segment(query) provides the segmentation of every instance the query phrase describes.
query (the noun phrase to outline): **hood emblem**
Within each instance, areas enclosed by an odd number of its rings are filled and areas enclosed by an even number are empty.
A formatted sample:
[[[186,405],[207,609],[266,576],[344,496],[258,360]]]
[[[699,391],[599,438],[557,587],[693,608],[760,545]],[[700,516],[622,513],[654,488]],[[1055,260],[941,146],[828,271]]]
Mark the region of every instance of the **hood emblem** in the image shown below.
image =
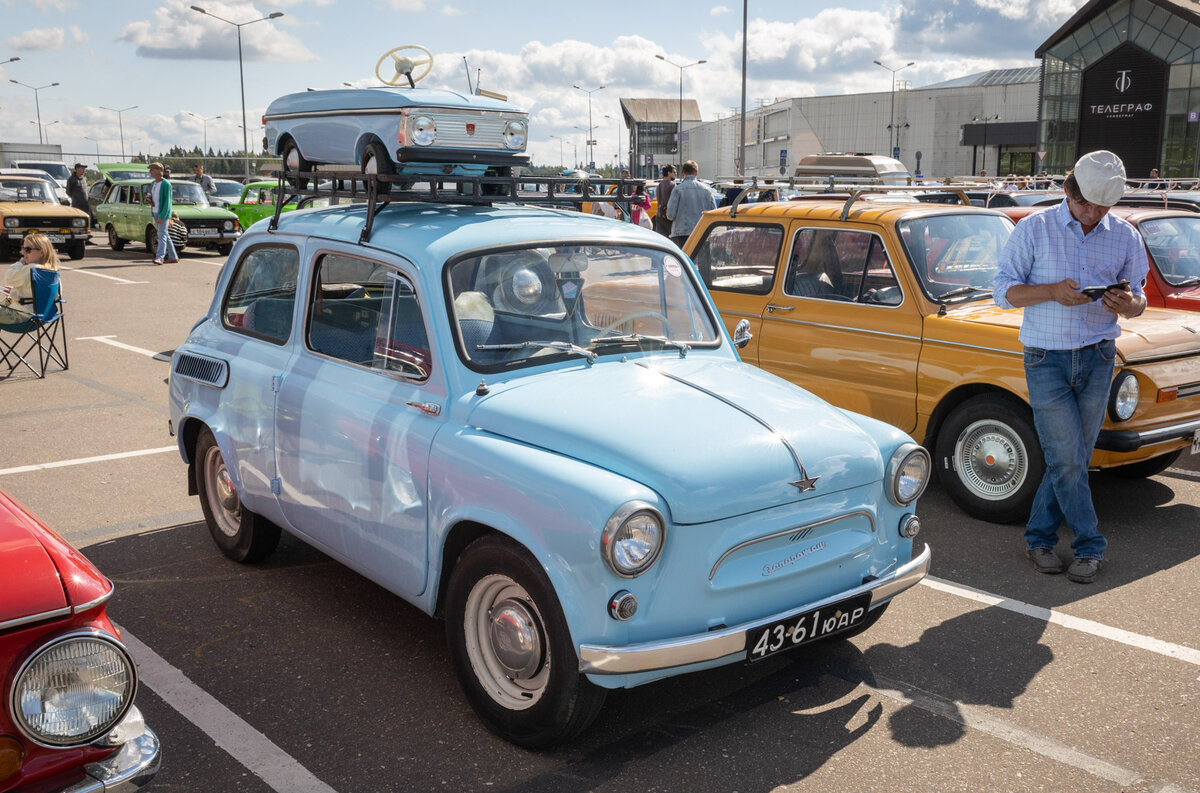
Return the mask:
[[[793,486],[797,487],[800,492],[805,492],[815,490],[816,486],[816,481],[821,477],[809,477],[805,470],[801,467],[801,479],[789,482]]]
[[[475,134],[476,129],[476,125],[473,123],[466,123],[466,131],[467,135],[472,136]]]

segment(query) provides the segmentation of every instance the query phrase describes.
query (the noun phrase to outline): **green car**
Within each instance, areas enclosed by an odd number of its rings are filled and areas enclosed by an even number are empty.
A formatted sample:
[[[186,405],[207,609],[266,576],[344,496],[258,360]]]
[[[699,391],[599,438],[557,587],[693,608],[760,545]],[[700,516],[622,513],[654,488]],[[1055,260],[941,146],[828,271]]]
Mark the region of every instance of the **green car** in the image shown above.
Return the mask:
[[[247,229],[259,220],[272,216],[275,208],[276,192],[278,181],[253,181],[244,186],[239,200],[229,205],[229,209],[237,215],[243,229]],[[291,211],[297,209],[296,196],[290,196],[281,211]]]
[[[172,180],[173,210],[185,226],[185,230],[172,223],[172,239],[177,249],[188,247],[213,249],[226,256],[241,233],[242,227],[236,215],[230,211],[210,206],[199,184],[189,180]],[[107,233],[110,246],[115,251],[122,250],[127,241],[144,242],[152,254],[157,249],[157,232],[152,218],[148,192],[153,179],[129,179],[114,182],[102,202],[96,208],[97,221]]]

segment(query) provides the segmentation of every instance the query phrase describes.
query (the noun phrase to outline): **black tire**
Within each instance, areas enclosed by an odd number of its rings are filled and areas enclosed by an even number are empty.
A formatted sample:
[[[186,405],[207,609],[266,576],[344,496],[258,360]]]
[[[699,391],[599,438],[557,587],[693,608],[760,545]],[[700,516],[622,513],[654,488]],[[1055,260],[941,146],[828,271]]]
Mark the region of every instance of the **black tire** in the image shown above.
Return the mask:
[[[307,188],[309,179],[289,175],[299,172],[312,172],[312,163],[303,156],[294,140],[290,139],[285,142],[281,151],[282,170],[286,179],[294,186],[301,190]]]
[[[109,245],[112,250],[118,252],[124,249],[126,241],[118,236],[115,227],[110,223],[106,228]]]
[[[216,245],[216,249],[219,254],[223,256],[228,256],[232,250],[233,246],[233,243],[222,243]]]
[[[508,195],[509,191],[506,185],[486,185],[481,185],[481,195],[485,196],[490,195]],[[486,170],[484,175],[487,177],[495,177],[499,176],[508,177],[512,175],[512,169],[509,167],[501,168],[490,168]]]
[[[1043,454],[1033,421],[1031,408],[1013,398],[997,394],[984,394],[971,398],[954,408],[938,432],[934,464],[941,483],[958,506],[973,517],[995,523],[1011,523],[1026,520],[1045,469]]]
[[[1105,473],[1112,474],[1127,479],[1136,479],[1147,478],[1158,474],[1173,465],[1182,453],[1183,449],[1179,449],[1172,452],[1134,463],[1127,464],[1104,469]]]
[[[158,233],[155,225],[151,224],[146,227],[145,236],[144,242],[149,252],[152,256],[157,256],[158,240]]]
[[[393,175],[395,171],[390,158],[383,144],[377,141],[371,141],[364,150],[361,165],[362,173],[375,173],[385,175]],[[377,195],[386,195],[391,192],[392,184],[387,182],[379,181],[377,185]]]
[[[211,431],[206,426],[199,435],[194,454],[195,476],[203,513],[211,535],[223,554],[236,562],[251,563],[262,561],[274,551],[280,540],[281,531],[278,526],[245,508],[233,487],[220,450]]]
[[[529,748],[540,748],[571,739],[589,726],[602,706],[606,692],[579,673],[576,653],[557,596],[540,566],[526,550],[506,537],[490,534],[470,544],[459,557],[449,580],[446,604],[446,636],[457,675],[470,704],[487,727],[510,742]],[[497,625],[519,625],[529,633],[531,646],[521,655],[508,648],[505,666],[491,634]]]
[[[85,241],[70,242],[66,247],[66,252],[71,260],[82,260],[85,256]]]

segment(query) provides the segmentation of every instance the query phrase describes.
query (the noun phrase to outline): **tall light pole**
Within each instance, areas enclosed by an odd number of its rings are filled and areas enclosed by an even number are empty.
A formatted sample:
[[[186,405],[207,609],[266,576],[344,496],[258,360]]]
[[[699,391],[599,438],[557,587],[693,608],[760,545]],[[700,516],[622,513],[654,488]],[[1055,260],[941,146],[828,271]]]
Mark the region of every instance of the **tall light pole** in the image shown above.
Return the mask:
[[[616,148],[615,157],[616,161],[615,166],[619,173],[621,165],[621,123],[620,119],[605,113],[604,118],[614,121],[616,124]]]
[[[588,95],[589,118],[587,147],[589,164],[587,170],[594,170],[595,166],[594,161],[594,145],[592,115],[592,94],[597,91],[602,90],[605,86],[601,85],[593,89],[585,89],[577,84],[572,87]]]
[[[564,141],[563,137],[558,135],[549,135],[548,138],[553,139],[558,138],[560,142],[560,170],[565,170],[564,165],[563,143]]]
[[[139,106],[132,106],[122,109],[116,109],[103,106],[99,106],[103,109],[118,113],[120,137],[121,143],[121,156],[123,161],[126,159],[123,132],[123,126],[122,113],[136,108]]]
[[[915,64],[915,62],[910,62],[900,67],[894,69],[884,65],[879,59],[872,62],[891,73],[891,119],[889,125],[889,150],[888,157],[896,157],[895,128],[895,105],[896,83],[896,73]]]
[[[239,67],[239,79],[241,87],[241,101],[245,176],[248,180],[250,176],[250,164],[248,150],[248,141],[246,119],[242,41],[241,28],[245,26],[259,22],[278,18],[284,16],[283,12],[273,12],[263,17],[240,23],[225,19],[198,6],[192,4],[191,9],[203,15],[211,16],[215,19],[233,25],[237,30]]]
[[[42,86],[36,87],[10,78],[10,82],[32,89],[35,94],[35,105],[37,117],[37,123],[39,130],[39,143],[44,143],[42,131],[42,125],[40,115],[40,108],[39,91],[51,87],[58,86],[59,82],[55,82]],[[17,60],[20,58],[11,58],[10,60]]]
[[[220,114],[212,117],[202,117],[187,110],[187,114],[202,121],[203,127],[203,131],[204,147],[202,151],[202,161],[205,171],[207,171],[206,163],[207,143],[207,121],[212,120],[221,119]]]
[[[92,141],[95,145],[96,149],[96,158],[98,164],[100,160],[99,144],[98,140],[89,136],[83,136],[84,139]]]
[[[677,148],[679,175],[682,178],[683,148],[682,111],[683,89],[683,73],[686,68],[706,63],[704,59],[688,64],[677,64],[660,54],[656,54],[655,57],[679,69],[679,91],[677,136]]]
[[[60,123],[57,119],[56,121],[48,122],[43,126],[48,129],[45,135],[45,142],[49,144],[49,135],[48,128],[56,124]],[[28,123],[35,124],[39,124],[40,122],[31,121]]]
[[[982,170],[986,170],[987,127],[990,122],[997,121],[1001,118],[999,114],[995,114],[987,117],[976,116],[971,120],[975,123],[983,123],[983,141],[982,145],[983,153],[983,163]],[[998,155],[997,168],[997,174],[998,176],[1000,164]]]

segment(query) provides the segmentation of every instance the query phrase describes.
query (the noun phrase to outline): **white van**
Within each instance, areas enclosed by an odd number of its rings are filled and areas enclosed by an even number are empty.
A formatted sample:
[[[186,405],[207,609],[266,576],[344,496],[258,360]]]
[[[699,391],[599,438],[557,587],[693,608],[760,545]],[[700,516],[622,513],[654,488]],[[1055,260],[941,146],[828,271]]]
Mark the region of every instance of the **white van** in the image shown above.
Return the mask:
[[[65,189],[67,180],[71,174],[71,170],[63,161],[45,160],[30,160],[24,159],[11,161],[10,165],[15,168],[41,170],[50,174],[60,186]]]
[[[895,159],[878,155],[868,154],[825,153],[813,155],[807,155],[801,158],[794,173],[795,177],[814,179],[826,179],[832,175],[840,182],[854,182],[877,183],[902,186],[911,184],[911,175],[903,163]]]

